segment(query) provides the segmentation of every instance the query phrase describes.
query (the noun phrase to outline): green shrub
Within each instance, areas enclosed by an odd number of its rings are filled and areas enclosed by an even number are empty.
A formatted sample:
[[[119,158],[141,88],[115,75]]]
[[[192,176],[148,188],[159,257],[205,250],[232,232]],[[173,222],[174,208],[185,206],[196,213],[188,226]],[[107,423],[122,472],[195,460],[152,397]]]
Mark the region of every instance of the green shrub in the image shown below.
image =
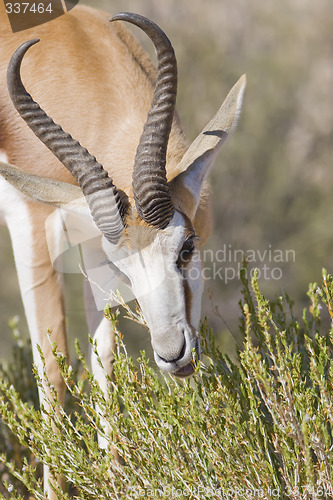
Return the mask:
[[[54,347],[54,352],[70,395],[66,412],[57,408],[56,394],[49,410],[49,419],[44,419],[30,388],[28,361],[24,362],[24,373],[16,365],[23,366],[19,358],[15,359],[15,369],[1,370],[0,410],[3,421],[0,430],[7,446],[7,457],[1,456],[11,474],[7,480],[5,498],[22,498],[24,494],[21,483],[38,499],[44,498],[39,475],[36,471],[36,459],[49,465],[53,473],[65,476],[69,484],[75,485],[75,496],[82,499],[107,498],[205,498],[284,499],[329,498],[333,493],[332,470],[333,463],[331,426],[333,422],[333,329],[324,335],[320,333],[321,321],[327,310],[331,322],[333,315],[333,278],[324,272],[322,288],[312,284],[309,290],[310,306],[300,322],[294,317],[291,300],[286,295],[270,303],[260,293],[257,280],[253,278],[251,291],[244,274],[241,326],[244,344],[235,363],[216,348],[212,333],[202,326],[203,359],[192,379],[179,380],[157,373],[142,353],[136,362],[129,358],[116,325],[116,317],[110,317],[116,331],[116,352],[114,368],[114,381],[110,381],[110,390],[105,398],[88,369],[78,347],[81,370],[66,365],[64,357]],[[100,417],[105,418],[116,438],[113,443],[120,460],[115,461],[111,453],[98,448],[96,434],[103,434]],[[71,493],[58,493],[59,498],[69,498]]]

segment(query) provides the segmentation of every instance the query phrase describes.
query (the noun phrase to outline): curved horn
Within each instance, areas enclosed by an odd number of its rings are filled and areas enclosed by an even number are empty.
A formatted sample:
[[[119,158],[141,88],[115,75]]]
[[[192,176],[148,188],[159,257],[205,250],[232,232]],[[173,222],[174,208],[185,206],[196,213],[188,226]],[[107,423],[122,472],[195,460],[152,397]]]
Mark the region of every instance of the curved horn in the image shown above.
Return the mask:
[[[25,54],[30,47],[40,41],[35,39],[24,43],[15,51],[9,63],[7,74],[7,82],[10,96],[17,111],[34,133],[62,163],[76,179],[87,201],[94,220],[97,226],[106,238],[113,243],[117,242],[124,225],[125,209],[116,188],[101,164],[84,148],[49,117],[32,98],[23,85],[20,74],[21,63]]]
[[[164,229],[168,225],[174,213],[174,209],[166,177],[166,152],[174,114],[177,89],[177,64],[173,48],[165,33],[153,22],[139,15],[130,13],[120,13],[110,19],[111,21],[118,20],[128,21],[142,29],[151,39],[154,44],[157,55],[157,72],[156,81],[152,103],[136,153],[133,175],[133,189],[137,210],[142,219],[151,225]]]

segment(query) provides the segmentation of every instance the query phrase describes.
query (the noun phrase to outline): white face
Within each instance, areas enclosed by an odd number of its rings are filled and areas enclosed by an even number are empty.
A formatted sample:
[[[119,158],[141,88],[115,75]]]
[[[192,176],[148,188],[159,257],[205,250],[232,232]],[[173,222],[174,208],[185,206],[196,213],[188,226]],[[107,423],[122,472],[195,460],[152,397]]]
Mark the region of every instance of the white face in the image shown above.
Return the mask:
[[[196,247],[197,239],[193,229],[183,215],[176,211],[174,216],[167,228],[163,230],[158,230],[142,226],[129,227],[125,230],[126,234],[121,240],[118,246],[112,245],[103,237],[103,248],[108,258],[128,280],[134,294],[137,299],[151,334],[151,340],[154,351],[155,360],[160,369],[179,376],[186,376],[193,373],[193,348],[199,354],[198,330],[200,317],[202,291],[201,268],[199,251]]]

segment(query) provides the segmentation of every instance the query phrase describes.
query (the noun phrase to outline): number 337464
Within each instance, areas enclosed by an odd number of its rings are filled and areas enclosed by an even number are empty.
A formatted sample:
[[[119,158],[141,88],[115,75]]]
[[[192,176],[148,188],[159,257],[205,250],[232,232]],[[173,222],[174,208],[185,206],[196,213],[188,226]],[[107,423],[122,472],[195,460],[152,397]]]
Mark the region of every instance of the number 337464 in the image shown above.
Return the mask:
[[[5,4],[7,14],[35,14],[52,13],[52,4],[50,3],[46,4],[42,3],[32,3],[22,2],[18,3],[18,2],[13,3],[9,2]]]

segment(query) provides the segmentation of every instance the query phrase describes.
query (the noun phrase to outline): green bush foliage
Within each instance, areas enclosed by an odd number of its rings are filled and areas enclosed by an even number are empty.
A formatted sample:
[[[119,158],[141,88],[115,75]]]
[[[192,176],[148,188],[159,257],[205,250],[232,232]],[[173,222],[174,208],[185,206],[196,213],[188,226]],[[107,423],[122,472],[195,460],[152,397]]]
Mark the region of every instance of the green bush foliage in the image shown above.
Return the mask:
[[[14,362],[8,367],[1,366],[0,410],[2,419],[0,430],[1,462],[7,466],[6,480],[2,479],[1,491],[4,498],[23,498],[28,490],[36,499],[44,499],[40,476],[40,463],[48,464],[53,474],[62,474],[73,488],[66,493],[58,492],[59,498],[99,499],[104,498],[191,498],[195,499],[228,498],[303,499],[331,497],[333,492],[333,463],[331,426],[333,422],[333,328],[323,335],[321,320],[327,314],[331,322],[333,317],[333,278],[324,272],[322,285],[311,284],[309,291],[310,305],[300,321],[293,315],[293,304],[287,294],[270,303],[261,294],[256,277],[249,286],[244,270],[241,327],[243,346],[238,353],[238,358],[234,363],[216,347],[212,333],[202,326],[203,361],[199,363],[196,373],[191,379],[177,380],[156,372],[143,353],[135,363],[128,355],[117,327],[117,318],[108,313],[114,324],[117,339],[114,368],[114,380],[110,380],[110,390],[105,397],[92,376],[78,347],[79,364],[75,369],[67,365],[63,355],[54,347],[54,352],[68,389],[66,411],[58,408],[55,391],[50,387],[54,399],[47,411],[38,409],[36,398],[36,388],[29,373],[30,349],[16,337]],[[96,435],[104,433],[100,418],[106,419],[115,437],[112,444],[120,457],[115,461],[112,453],[98,448]]]

